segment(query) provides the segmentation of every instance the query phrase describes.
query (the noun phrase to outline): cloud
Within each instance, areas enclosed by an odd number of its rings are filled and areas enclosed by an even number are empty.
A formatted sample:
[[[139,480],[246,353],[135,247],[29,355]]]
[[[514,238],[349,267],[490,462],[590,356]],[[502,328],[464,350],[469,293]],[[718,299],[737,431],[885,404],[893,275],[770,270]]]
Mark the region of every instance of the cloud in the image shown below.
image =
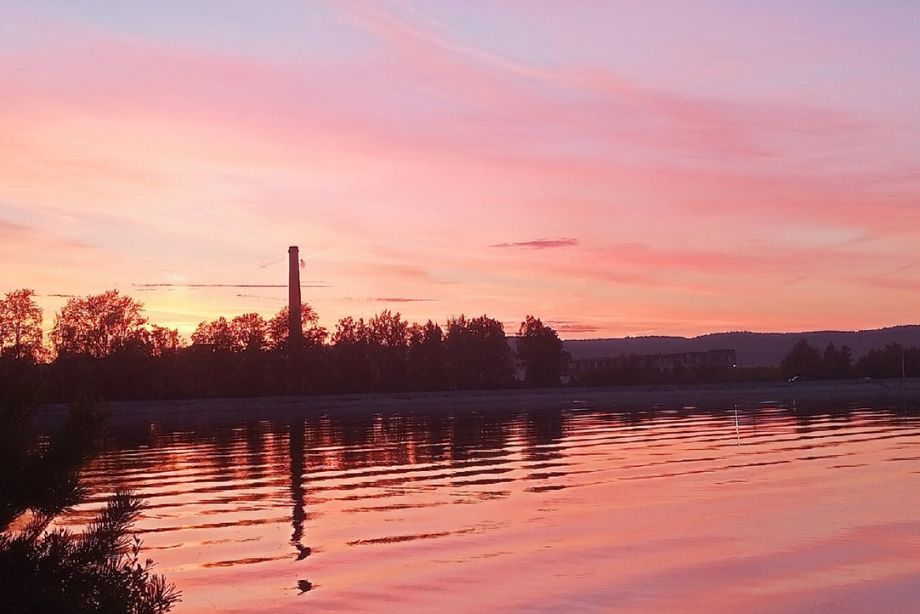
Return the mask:
[[[875,288],[899,291],[906,291],[912,293],[920,293],[920,279],[909,279],[889,277],[877,277],[861,280],[864,284]]]
[[[268,289],[284,289],[288,288],[288,284],[231,284],[215,283],[211,284],[197,283],[142,283],[131,285],[140,290],[167,289],[174,288],[183,289],[220,288],[249,289],[263,288]],[[332,287],[328,284],[322,283],[302,283],[301,288],[325,288]]]
[[[405,4],[353,3],[343,6],[341,49],[292,56],[252,54],[252,46],[177,45],[173,37],[106,35],[103,28],[54,37],[39,33],[0,61],[0,194],[23,204],[17,223],[41,219],[34,234],[0,221],[1,281],[77,292],[141,279],[286,280],[254,270],[282,266],[279,256],[292,237],[310,249],[310,268],[367,308],[379,304],[437,301],[451,309],[497,313],[505,319],[533,308],[589,321],[558,324],[566,332],[655,330],[782,326],[813,314],[837,317],[869,301],[864,284],[846,277],[890,270],[912,256],[918,227],[916,156],[905,155],[913,121],[895,135],[883,114],[906,100],[876,93],[872,110],[841,92],[821,94],[822,87],[777,89],[782,74],[760,67],[711,89],[698,84],[682,68],[666,78],[631,68],[629,48],[586,66],[581,53],[530,52],[515,39],[483,37]],[[240,289],[213,293],[241,299],[282,294],[285,284],[161,284],[134,284],[163,309],[229,309],[233,300],[207,305],[204,292],[168,292],[180,289]],[[875,282],[879,302],[914,283],[883,278]],[[82,238],[100,246],[96,252],[50,244],[53,236]],[[343,298],[319,297],[323,317],[344,315]],[[399,247],[397,254],[376,254],[380,246]],[[908,314],[909,301],[889,301]],[[158,274],[164,266],[183,275]]]
[[[533,249],[548,249],[566,247],[570,247],[579,245],[578,239],[572,238],[561,237],[559,238],[543,238],[529,241],[504,243],[495,244],[488,246],[494,248],[510,248]]]
[[[287,260],[283,258],[274,258],[273,259],[263,260],[250,265],[260,269],[265,269],[279,264]]]
[[[269,302],[274,304],[278,302],[277,298],[275,297],[261,295],[242,293],[238,293],[234,295],[238,298],[252,299],[261,302]]]
[[[665,150],[725,161],[727,155],[736,160],[761,161],[765,158],[796,151],[802,139],[831,137],[865,130],[866,124],[854,115],[837,109],[780,100],[758,100],[708,97],[648,86],[626,75],[610,70],[579,66],[549,66],[525,62],[460,42],[433,21],[416,12],[411,18],[406,11],[384,8],[378,3],[338,2],[346,19],[384,43],[405,69],[447,99],[509,115],[516,125],[526,121],[541,126],[545,135],[555,126],[564,131],[576,130],[615,150],[614,142],[655,154]],[[554,95],[560,91],[569,93],[564,99]]]
[[[572,320],[547,320],[546,325],[556,329],[556,333],[573,333],[577,334],[586,333],[594,333],[602,329],[601,327],[590,324],[586,324],[582,322],[576,322]]]
[[[399,303],[426,302],[433,302],[437,299],[427,298],[401,297],[373,297],[365,299],[372,302]]]
[[[83,250],[94,250],[93,246],[73,239],[65,238],[49,232],[37,229],[37,228],[0,219],[0,236],[3,240],[0,244],[0,252],[22,250],[45,250],[60,249]]]
[[[883,273],[876,276],[875,279],[885,278],[908,270],[917,266],[920,265],[920,261],[915,261],[898,267]]]
[[[452,282],[436,277],[429,268],[428,263],[424,265],[414,264],[419,260],[417,252],[412,252],[404,257],[411,262],[381,262],[361,257],[336,262],[332,268],[328,269],[336,279],[359,279],[363,285],[369,281],[378,282],[384,281],[389,284],[400,284],[401,288],[408,284],[448,284]]]

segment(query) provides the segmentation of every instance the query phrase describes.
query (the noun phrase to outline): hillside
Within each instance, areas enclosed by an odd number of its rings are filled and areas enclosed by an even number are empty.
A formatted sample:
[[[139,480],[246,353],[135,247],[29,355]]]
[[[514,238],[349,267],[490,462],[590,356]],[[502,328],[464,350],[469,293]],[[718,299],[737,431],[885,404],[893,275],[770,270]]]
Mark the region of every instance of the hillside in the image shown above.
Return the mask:
[[[739,366],[777,366],[795,343],[802,338],[822,350],[829,343],[850,346],[855,359],[872,349],[881,348],[890,343],[899,343],[905,346],[920,346],[920,325],[904,325],[873,330],[851,331],[819,331],[788,333],[731,332],[715,333],[690,338],[657,336],[578,340],[565,340],[565,349],[576,359],[614,356],[630,354],[648,354],[704,351],[718,349],[735,349]]]

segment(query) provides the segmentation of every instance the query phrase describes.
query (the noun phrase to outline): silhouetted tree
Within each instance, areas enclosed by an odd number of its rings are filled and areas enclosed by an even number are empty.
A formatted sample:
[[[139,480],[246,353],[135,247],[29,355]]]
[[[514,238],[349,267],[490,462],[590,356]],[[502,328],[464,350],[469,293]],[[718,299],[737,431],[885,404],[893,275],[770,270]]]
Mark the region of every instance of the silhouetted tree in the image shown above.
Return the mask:
[[[445,338],[445,351],[449,381],[452,387],[461,389],[498,388],[509,386],[513,380],[513,369],[511,352],[501,323],[485,315],[470,319],[462,316],[448,320]]]
[[[168,611],[179,599],[179,592],[161,576],[150,575],[152,561],[139,562],[140,540],[129,536],[129,531],[141,508],[142,501],[128,492],[117,493],[82,534],[74,534],[65,529],[47,530],[52,520],[68,507],[80,502],[84,493],[78,479],[79,470],[97,449],[104,416],[91,405],[81,405],[73,411],[61,431],[43,443],[32,437],[28,422],[32,411],[30,406],[2,404],[0,408],[0,599],[6,612],[122,612],[154,614]]]
[[[554,329],[543,324],[541,320],[529,315],[521,324],[518,332],[517,349],[517,355],[525,370],[525,383],[534,386],[558,386],[568,357],[563,348],[563,343]]]
[[[28,289],[19,289],[7,293],[4,298],[0,300],[0,359],[26,360],[35,361],[39,360],[43,355],[42,332],[42,310],[34,300],[35,291]]]
[[[240,351],[258,352],[266,349],[268,344],[267,335],[268,324],[263,317],[257,313],[247,313],[233,318],[230,323],[230,329],[233,351]]]
[[[232,352],[234,348],[235,342],[234,334],[229,321],[222,316],[215,320],[210,322],[205,321],[200,323],[192,335],[192,341],[193,345],[207,345],[218,351]]]
[[[803,338],[796,343],[781,363],[781,369],[786,377],[799,376],[804,376],[816,378],[821,376],[823,371],[823,363],[821,353]]]
[[[832,342],[825,349],[822,358],[822,366],[823,376],[829,379],[843,379],[851,376],[852,362],[852,357],[850,348],[845,345],[838,349]]]
[[[194,345],[207,345],[217,351],[232,352],[241,352],[245,351],[256,352],[264,350],[268,347],[268,324],[262,316],[256,313],[248,313],[236,317],[228,321],[224,316],[210,322],[201,322],[192,335],[192,340]]]
[[[899,344],[889,344],[885,348],[872,350],[859,359],[854,369],[858,375],[879,378],[887,378],[916,377],[920,376],[920,347],[913,347],[905,348]]]
[[[324,344],[328,336],[328,331],[319,325],[319,319],[314,309],[308,303],[303,303],[301,307],[301,319],[303,330],[303,337],[305,346],[310,347],[320,346]],[[268,336],[270,349],[279,351],[286,350],[289,333],[289,307],[286,306],[268,322]]]
[[[36,534],[27,531],[13,535],[0,534],[0,585],[4,606],[13,612],[71,612],[77,614],[105,612],[124,612],[142,614],[157,614],[169,611],[180,598],[180,593],[163,576],[150,574],[153,562],[149,559],[142,563],[140,559],[141,540],[128,534],[143,505],[143,501],[130,493],[121,492],[114,495],[85,531],[77,535],[63,528]]]
[[[336,329],[332,339],[332,345],[366,343],[367,341],[367,330],[363,318],[356,320],[350,315],[339,320],[336,325]]]
[[[384,310],[370,319],[366,327],[366,332],[369,357],[375,369],[375,378],[378,383],[377,390],[404,390],[406,386],[408,349],[408,322],[402,319],[399,312],[393,314],[388,310]]]
[[[35,391],[29,391],[25,397],[7,400],[0,405],[0,530],[4,529],[17,518],[29,511],[42,530],[54,516],[79,502],[84,492],[79,486],[78,473],[82,466],[95,452],[100,441],[101,428],[104,423],[104,416],[94,405],[87,403],[78,404],[70,411],[62,429],[40,447],[29,432],[31,417],[34,411]]]
[[[388,310],[384,310],[370,319],[367,324],[368,341],[372,344],[387,348],[404,348],[408,341],[408,322],[402,319],[400,313],[392,313]]]
[[[229,321],[224,316],[210,322],[201,322],[192,336],[193,343],[189,353],[183,354],[188,370],[194,372],[201,385],[205,386],[205,395],[238,396],[249,396],[275,392],[285,392],[290,375],[282,374],[272,363],[272,357],[267,355],[268,339],[268,324],[262,316],[256,313],[248,313],[235,317]]]
[[[332,348],[334,360],[334,370],[337,389],[363,392],[374,390],[377,384],[371,365],[368,343],[368,330],[363,318],[355,319],[349,316],[339,320],[332,338]]]
[[[130,297],[120,295],[117,290],[111,290],[98,295],[90,295],[84,298],[70,298],[56,317],[51,336],[54,347],[58,355],[80,355],[96,358],[102,358],[135,343],[143,342],[145,334],[144,325],[148,320],[143,313],[143,306]]]
[[[157,357],[165,357],[175,355],[183,346],[183,341],[177,329],[172,329],[155,325],[151,325],[146,335],[146,343],[149,348],[150,355]]]
[[[446,384],[445,380],[443,334],[441,327],[429,319],[425,325],[414,324],[408,328],[408,364],[409,378],[412,388],[420,390],[437,390],[443,388]]]

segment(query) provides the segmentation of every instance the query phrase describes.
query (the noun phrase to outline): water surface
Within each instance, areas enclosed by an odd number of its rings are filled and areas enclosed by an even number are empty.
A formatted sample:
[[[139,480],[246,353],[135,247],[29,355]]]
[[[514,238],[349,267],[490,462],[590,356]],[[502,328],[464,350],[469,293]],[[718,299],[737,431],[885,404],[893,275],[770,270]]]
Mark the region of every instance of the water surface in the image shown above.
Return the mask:
[[[170,427],[168,420],[112,431],[106,451],[84,471],[95,496],[66,520],[77,525],[114,489],[128,486],[150,502],[137,526],[149,555],[185,595],[178,612],[446,610],[459,611],[517,610],[754,611],[909,611],[920,601],[920,412],[892,407],[819,407],[805,410],[768,404],[720,411],[661,408],[630,412],[581,408],[545,411],[471,412],[419,411],[241,421],[226,425]]]

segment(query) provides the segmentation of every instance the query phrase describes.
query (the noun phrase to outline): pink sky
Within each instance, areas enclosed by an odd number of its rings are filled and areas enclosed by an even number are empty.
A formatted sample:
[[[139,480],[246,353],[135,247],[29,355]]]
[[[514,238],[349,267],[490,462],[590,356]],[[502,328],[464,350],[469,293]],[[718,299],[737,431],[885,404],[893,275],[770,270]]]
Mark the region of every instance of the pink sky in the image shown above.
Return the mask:
[[[702,333],[738,329],[788,331],[821,328],[866,328],[919,321],[920,287],[920,4],[899,2],[458,2],[22,2],[13,1],[0,27],[0,291],[35,288],[49,322],[66,297],[117,288],[143,302],[152,320],[189,333],[200,320],[252,311],[272,316],[286,301],[286,246],[297,243],[306,262],[304,295],[329,329],[344,315],[366,316],[388,307],[415,321],[486,312],[514,327],[530,312],[554,324],[567,337]]]

